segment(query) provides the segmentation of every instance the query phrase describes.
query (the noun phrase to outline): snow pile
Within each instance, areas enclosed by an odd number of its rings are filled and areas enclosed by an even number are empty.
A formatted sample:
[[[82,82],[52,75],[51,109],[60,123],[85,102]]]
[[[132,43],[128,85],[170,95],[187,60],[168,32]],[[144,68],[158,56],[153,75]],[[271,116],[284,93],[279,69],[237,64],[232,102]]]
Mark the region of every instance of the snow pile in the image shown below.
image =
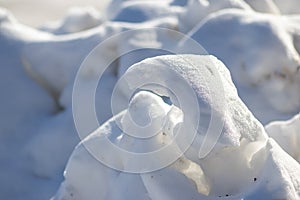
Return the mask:
[[[143,29],[154,27],[160,27],[172,29],[176,29],[177,21],[173,18],[164,18],[166,19],[155,20],[146,23],[138,24],[107,22],[98,27],[89,30],[80,34],[74,34],[59,36],[52,36],[50,39],[46,40],[31,42],[23,48],[23,60],[26,66],[37,79],[42,81],[46,88],[57,96],[66,88],[68,84],[72,84],[73,79],[80,65],[88,54],[96,45],[112,36],[128,30]],[[102,51],[93,63],[92,69],[96,70],[107,60],[114,57],[119,57],[125,49],[128,50],[130,42],[125,41],[126,38],[115,37],[115,40],[110,39],[108,46],[102,49]],[[149,47],[154,47],[153,44],[157,43],[159,39],[156,35],[159,34],[154,32],[153,39],[151,37],[148,41]],[[139,43],[139,47],[147,46]],[[126,58],[121,58],[123,63]],[[130,61],[131,65],[135,61]],[[93,72],[89,74],[93,77]],[[126,64],[127,69],[130,65]],[[141,41],[143,38],[137,38]],[[125,67],[123,64],[119,66]]]
[[[263,0],[113,0],[102,17],[94,8],[77,8],[70,11],[64,19],[52,24],[47,24],[40,29],[31,28],[21,24],[5,9],[0,8],[0,40],[1,90],[0,155],[0,193],[1,199],[48,199],[54,194],[63,178],[63,170],[71,153],[80,140],[74,125],[72,107],[72,95],[75,77],[83,84],[79,89],[83,100],[99,82],[95,94],[96,113],[101,127],[93,125],[87,116],[83,120],[86,135],[92,134],[79,144],[70,160],[66,170],[66,179],[56,196],[57,199],[92,199],[102,197],[106,199],[213,199],[217,197],[257,199],[267,196],[274,199],[297,199],[299,195],[299,165],[292,157],[299,160],[299,133],[300,89],[300,28],[300,15],[280,15],[284,13],[298,13],[297,1]],[[139,153],[152,151],[171,143],[171,151],[159,154],[161,160],[149,159],[137,161],[115,155],[105,146],[98,145],[107,135],[116,146]],[[131,84],[154,80],[175,90],[182,98],[177,99],[172,92],[159,87],[146,87],[134,96],[124,82],[123,76],[128,76]],[[129,170],[136,166],[147,168],[173,162],[177,155],[181,158],[166,168],[150,173],[133,175],[119,172],[125,169]],[[106,167],[89,154],[90,149],[116,166],[119,171]],[[114,118],[111,110],[112,94],[117,83],[120,88],[115,104],[118,108]],[[162,55],[190,53],[200,55],[207,54],[205,50],[226,64],[227,68],[214,57],[185,55],[156,57]],[[157,135],[146,142],[129,136],[149,137],[154,129]],[[274,139],[269,139],[261,124],[277,121],[266,126],[267,133]],[[186,36],[190,36],[202,45],[205,49],[188,40]],[[83,101],[82,111],[86,111],[86,105],[93,105],[92,101]],[[78,71],[80,65],[87,65],[86,69]],[[285,153],[276,143],[277,141],[290,156]],[[152,127],[143,126],[152,121]],[[212,118],[215,126],[208,125]],[[195,99],[191,95],[191,88],[195,93]],[[194,138],[188,151],[184,151]],[[100,71],[104,75],[98,81]],[[279,122],[277,120],[286,120],[294,116],[291,120]],[[92,51],[98,44],[102,47]],[[177,132],[184,134],[175,138]],[[178,128],[185,125],[182,132]],[[192,137],[196,130],[196,138]]]
[[[186,32],[190,31],[193,27],[194,27],[202,20],[210,14],[220,10],[227,9],[240,9],[245,11],[246,12],[251,12],[252,10],[248,4],[247,4],[242,0],[209,0],[211,1],[203,0],[189,0],[185,10],[180,17],[181,21],[181,31]]]
[[[25,40],[32,41],[37,38],[30,36],[35,34],[35,31],[28,29],[22,29],[23,32],[21,36],[14,32],[15,30],[9,25],[15,23],[15,20],[6,10],[0,9],[0,37],[1,49],[3,49],[0,56],[1,64],[1,83],[0,85],[2,93],[1,104],[1,113],[6,113],[6,120],[1,120],[1,135],[10,134],[8,132],[12,129],[16,129],[18,124],[25,120],[29,120],[38,116],[45,116],[55,111],[55,107],[54,103],[48,94],[38,85],[27,76],[26,71],[22,68],[21,49],[25,44]],[[8,40],[6,36],[11,33],[10,40]],[[37,96],[40,98],[32,98],[32,96]],[[17,93],[11,91],[13,91],[20,91]],[[47,35],[43,35],[41,36],[47,37]],[[26,116],[29,114],[30,112],[30,116]]]
[[[21,50],[28,42],[32,42],[38,40],[48,39],[50,36],[44,33],[38,35],[36,31],[21,25],[15,26],[18,22],[5,10],[0,8],[0,62],[1,60],[0,87],[1,94],[0,107],[1,118],[0,127],[0,158],[1,162],[0,169],[0,175],[1,185],[0,190],[1,198],[6,199],[21,199],[25,198],[30,199],[49,198],[49,194],[53,193],[55,189],[49,182],[45,182],[42,178],[38,178],[33,175],[30,162],[24,150],[27,143],[35,137],[36,130],[41,124],[46,122],[58,109],[54,101],[48,93],[39,85],[28,76],[28,72],[23,68],[21,56]],[[41,188],[40,195],[30,191],[36,187]]]
[[[139,81],[141,72],[153,77],[155,82],[164,79],[167,85],[172,83],[172,77],[169,72],[173,70],[181,76],[195,92],[199,103],[199,110],[202,110],[203,117],[200,121],[195,141],[189,149],[173,164],[165,168],[152,172],[148,162],[160,164],[171,157],[184,145],[186,138],[175,138],[176,131],[181,122],[180,117],[184,123],[190,123],[194,117],[189,116],[189,113],[174,111],[180,109],[174,104],[170,106],[162,101],[155,93],[166,95],[172,97],[167,91],[155,86],[150,87],[152,92],[146,91],[137,92],[128,105],[128,109],[111,118],[77,146],[70,159],[65,172],[65,179],[54,199],[205,199],[213,199],[219,197],[229,197],[235,199],[256,199],[262,197],[267,197],[273,199],[299,199],[300,165],[281,149],[273,140],[268,138],[262,126],[245,106],[239,98],[225,66],[213,56],[176,55],[178,56],[164,56],[147,59],[134,65],[127,70],[129,85]],[[208,139],[217,139],[217,144],[207,156],[199,159],[198,151],[207,127],[201,120],[205,120],[210,117],[210,112],[206,112],[208,107],[218,113],[217,118],[224,121],[224,127],[219,138],[214,138],[215,132],[209,132]],[[119,155],[108,145],[107,139],[113,144],[127,151],[140,153],[158,149],[166,144],[173,142],[174,149],[166,154],[161,154],[158,160],[147,160],[136,163],[134,158]],[[129,136],[134,133],[142,136],[148,133],[137,131],[128,119],[129,115],[136,123],[144,125],[149,123],[149,116],[155,124],[149,130],[155,130],[164,121],[167,126],[163,125],[157,135],[146,141]],[[218,74],[224,86],[225,96],[222,100],[226,103],[225,112],[221,112],[219,101],[213,102],[210,96],[216,94],[222,94],[222,88],[216,87],[215,82],[209,81],[218,79]],[[150,173],[134,174],[125,172],[138,165]],[[189,131],[193,131],[194,126],[187,126],[183,133],[188,137]],[[126,171],[119,171],[107,166],[111,164],[117,168]],[[188,97],[182,101],[188,101]],[[117,124],[121,121],[121,127]],[[208,81],[206,86],[204,80]]]
[[[265,124],[275,119],[286,119],[298,112],[300,105],[300,95],[296,92],[299,87],[299,55],[297,51],[299,49],[298,40],[299,36],[297,28],[299,24],[297,17],[285,17],[255,13],[242,1],[211,1],[207,3],[191,0],[182,6],[175,2],[167,1],[153,4],[152,1],[114,1],[111,5],[118,4],[119,11],[123,13],[121,16],[113,18],[114,22],[105,22],[100,26],[78,34],[72,34],[60,37],[52,37],[49,41],[36,42],[26,45],[23,55],[26,65],[43,83],[55,96],[59,95],[70,82],[80,64],[91,49],[101,42],[113,35],[129,30],[140,28],[162,27],[174,30],[188,31],[200,22],[198,26],[188,34],[203,46],[207,51],[221,59],[229,68],[242,98],[254,113],[257,118]],[[120,39],[116,38],[109,46],[109,51],[100,53],[104,54],[95,62],[102,63],[110,57],[116,57],[121,56],[117,65],[118,76],[122,75],[129,66],[145,58],[163,54],[162,52],[143,52],[131,55],[121,55],[125,52],[139,48],[164,48],[175,49],[179,39],[171,34],[154,31],[141,31]],[[183,40],[177,49],[183,49],[182,52],[195,53],[188,43],[185,49]],[[143,17],[136,17],[135,11],[146,15]],[[203,10],[203,12],[192,11],[194,9]],[[227,8],[239,8],[231,11]],[[288,102],[284,107],[282,102]],[[202,15],[196,16],[196,12]],[[39,52],[38,55],[31,52]],[[48,62],[44,63],[46,58]],[[154,10],[153,12],[146,9]]]
[[[83,33],[63,36],[53,36],[47,40],[32,42],[27,45],[23,49],[23,59],[26,66],[38,80],[42,80],[42,84],[50,91],[57,96],[60,94],[67,85],[73,78],[81,63],[89,52],[100,42],[108,37],[109,35],[117,33],[118,27],[108,25],[108,27],[104,25]]]
[[[82,31],[93,28],[102,24],[103,20],[101,16],[97,10],[95,8],[91,7],[79,8],[80,7],[75,7],[69,10],[69,11],[63,20],[58,22],[54,22],[47,24],[40,28],[41,30],[45,31],[50,32],[57,35],[64,34],[74,33]]]
[[[291,116],[300,110],[300,95],[299,91],[300,83],[300,74],[299,69],[300,63],[300,59],[296,44],[293,43],[293,34],[289,25],[285,25],[286,19],[271,15],[235,10],[229,10],[227,11],[219,11],[208,17],[192,31],[190,32],[190,36],[204,46],[207,51],[221,59],[228,67],[236,84],[242,98],[258,118],[264,123],[277,119],[286,118],[285,114]],[[186,48],[183,40],[182,48],[190,49],[188,44]]]
[[[112,22],[113,21],[118,21],[134,23],[138,23],[147,21],[160,18],[174,16],[178,15],[182,10],[183,9],[177,6],[171,6],[165,1],[156,1],[154,4],[153,1],[126,1],[122,3],[121,3],[119,8],[115,15],[111,17]]]
[[[267,131],[268,135],[278,142],[279,145],[290,155],[299,162],[300,162],[300,133],[300,115],[298,114],[289,120],[285,121],[278,121],[272,122],[265,127],[266,131]]]
[[[245,0],[246,3],[250,6],[256,11],[266,13],[279,14],[280,14],[278,7],[274,1],[275,0]]]
[[[156,0],[112,0],[108,6],[106,11],[106,15],[108,19],[117,19],[123,21],[130,21],[134,22],[139,21],[146,21],[146,18],[158,18],[157,14],[162,15],[167,15],[173,12],[169,10],[168,9],[169,6],[173,6],[181,5],[181,4],[185,5],[187,0],[180,1],[166,0],[162,1]],[[135,15],[136,13],[138,17],[135,17],[134,13]],[[161,11],[165,11],[166,13],[161,12]],[[142,19],[139,19],[139,17],[142,17]],[[155,10],[155,8],[157,9],[159,10]],[[120,16],[122,15],[123,17]]]
[[[1,62],[3,66],[2,90],[5,95],[1,108],[2,117],[8,120],[2,120],[1,130],[6,135],[1,144],[3,151],[1,158],[6,164],[2,165],[3,174],[1,180],[5,181],[6,185],[0,188],[4,198],[11,197],[15,199],[46,199],[53,195],[61,180],[64,167],[74,147],[79,141],[74,125],[72,113],[72,90],[74,76],[80,64],[86,56],[98,43],[115,34],[128,30],[144,27],[162,26],[168,28],[174,27],[175,20],[171,19],[159,20],[148,23],[135,25],[114,23],[105,23],[101,26],[75,34],[55,35],[30,28],[18,23],[9,12],[3,9],[1,13],[1,46],[6,50],[1,56]],[[97,92],[96,98],[100,100],[97,108],[100,123],[105,121],[111,116],[110,105],[110,97],[117,78],[114,69],[107,73],[103,78],[103,83]],[[86,71],[83,78],[89,82],[98,80],[94,73],[105,60],[114,57],[118,57],[121,46],[126,47],[120,42],[120,38],[109,44],[111,51],[106,48],[101,53],[101,57],[96,59],[92,66],[91,71]],[[33,188],[39,188],[39,193],[34,192]],[[11,158],[11,153],[17,155]],[[16,179],[18,184],[14,187]],[[157,43],[156,38],[152,43]],[[144,59],[145,55],[138,59]],[[16,84],[15,80],[21,81]],[[24,191],[29,191],[24,195]],[[126,58],[122,59],[125,63]],[[9,166],[17,166],[13,168]]]
[[[283,14],[299,14],[300,10],[298,4],[300,3],[296,0],[245,0],[246,3],[250,5],[253,9],[259,12],[267,13],[271,13],[276,15]]]
[[[277,6],[283,15],[284,14],[298,14],[300,13],[299,2],[296,0],[273,0],[274,2]]]

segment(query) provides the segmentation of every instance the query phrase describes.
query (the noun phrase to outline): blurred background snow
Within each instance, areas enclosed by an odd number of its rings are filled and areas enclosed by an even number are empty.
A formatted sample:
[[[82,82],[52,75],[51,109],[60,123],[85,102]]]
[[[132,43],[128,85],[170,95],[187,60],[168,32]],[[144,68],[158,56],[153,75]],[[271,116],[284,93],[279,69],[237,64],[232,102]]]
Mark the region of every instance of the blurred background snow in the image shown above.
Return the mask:
[[[71,7],[78,7],[93,6],[101,12],[103,11],[109,2],[109,0],[70,0],[66,1],[56,0],[0,0],[0,7],[6,8],[12,12],[17,19],[22,23],[32,26],[37,27],[49,21],[53,21],[61,19]]]

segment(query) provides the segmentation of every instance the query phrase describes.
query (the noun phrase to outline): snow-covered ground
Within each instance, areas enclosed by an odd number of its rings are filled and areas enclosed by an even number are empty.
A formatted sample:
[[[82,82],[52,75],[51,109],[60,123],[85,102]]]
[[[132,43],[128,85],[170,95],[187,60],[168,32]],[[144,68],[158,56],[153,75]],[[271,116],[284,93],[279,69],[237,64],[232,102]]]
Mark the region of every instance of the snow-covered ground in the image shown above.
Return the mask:
[[[173,199],[300,199],[300,10],[298,0],[114,0],[110,1],[80,0],[72,1],[0,0],[0,199],[29,200],[51,199],[55,200],[108,199],[122,200],[141,199],[166,200]]]

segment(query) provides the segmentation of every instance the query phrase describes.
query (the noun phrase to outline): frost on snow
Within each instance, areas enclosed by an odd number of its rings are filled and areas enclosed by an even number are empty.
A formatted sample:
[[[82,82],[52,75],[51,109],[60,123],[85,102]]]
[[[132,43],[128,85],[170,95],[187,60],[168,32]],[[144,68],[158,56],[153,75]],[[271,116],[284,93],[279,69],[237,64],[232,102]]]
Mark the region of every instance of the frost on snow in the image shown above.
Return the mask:
[[[103,14],[91,7],[71,9],[64,18],[56,22],[48,23],[37,29],[23,25],[6,9],[0,8],[0,89],[1,93],[0,152],[0,199],[25,199],[36,200],[53,198],[58,199],[214,199],[218,198],[237,199],[299,199],[300,187],[299,179],[300,143],[299,137],[300,85],[300,9],[298,0],[113,0]],[[97,115],[101,126],[92,127],[88,118],[83,121],[88,130],[86,139],[80,142],[73,120],[72,105],[72,94],[76,72],[86,57],[99,43],[103,45],[87,69],[76,77],[82,82],[81,92],[86,93],[91,90],[91,85],[98,82],[98,74],[111,59],[117,58],[103,74],[95,95]],[[174,163],[157,171],[139,174],[128,174],[119,170],[129,170],[136,166],[148,168],[162,164],[156,160],[137,161],[115,154],[101,142],[107,137],[116,145],[130,151],[149,152],[174,141],[170,154],[159,154],[160,162],[170,161],[184,150],[196,129],[197,134],[188,150]],[[117,101],[125,110],[113,116],[111,109],[111,98],[115,85],[126,75],[131,83],[142,82],[146,78],[157,81],[175,89],[188,103],[182,106],[170,91],[157,87],[145,88],[131,96],[122,83]],[[110,168],[95,159],[89,150],[116,165],[119,171]],[[159,134],[145,142],[131,137],[124,133],[147,137],[156,129]],[[177,128],[186,123],[185,134],[173,141]],[[133,53],[128,52],[140,48],[168,49],[173,52],[143,50]],[[188,35],[206,49],[197,49],[187,40]],[[195,90],[195,98],[199,103],[195,108],[189,94],[189,89]],[[220,131],[218,126],[208,126],[211,118],[225,127]],[[140,129],[132,121],[142,126],[148,123],[152,119],[151,129]],[[172,52],[191,55],[161,56]],[[187,35],[174,34],[175,30]],[[198,121],[197,109],[201,115]],[[63,170],[66,178],[63,182]],[[128,34],[123,32],[134,30]]]

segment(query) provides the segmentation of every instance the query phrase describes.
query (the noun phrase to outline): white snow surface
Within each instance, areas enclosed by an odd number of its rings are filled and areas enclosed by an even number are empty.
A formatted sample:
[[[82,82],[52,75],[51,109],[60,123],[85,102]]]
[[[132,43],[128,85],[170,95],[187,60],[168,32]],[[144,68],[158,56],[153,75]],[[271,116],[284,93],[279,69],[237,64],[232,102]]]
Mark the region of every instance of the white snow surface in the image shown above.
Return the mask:
[[[300,109],[300,12],[297,0],[112,0],[106,11],[100,14],[92,7],[73,8],[59,21],[45,24],[38,29],[23,25],[5,8],[0,8],[0,90],[1,94],[0,111],[0,199],[30,200],[55,199],[267,199],[299,199],[300,189],[299,113]],[[87,137],[81,142],[73,120],[72,97],[75,75],[82,85],[80,89],[83,96],[93,89],[92,85],[98,83],[98,74],[111,59],[115,59],[102,76],[95,94],[96,112],[101,127],[93,126],[88,116],[83,120]],[[175,89],[187,104],[181,104],[172,92],[160,87],[146,87],[134,95],[129,93],[125,85],[121,85],[116,101],[119,111],[113,116],[111,109],[111,98],[114,88],[124,75],[129,77],[130,85],[152,79]],[[116,154],[100,142],[108,136],[112,143],[124,149],[141,153],[152,151],[174,141],[171,152],[159,154],[161,163],[156,160],[133,161]],[[137,166],[148,168],[162,164],[169,160],[171,165],[153,172],[133,174],[123,172]],[[79,68],[89,53],[99,44],[103,46],[96,51],[97,56],[89,60],[87,68],[77,75]],[[94,158],[89,151],[101,156],[118,166],[117,170],[108,167]],[[184,150],[196,129],[197,133],[189,149],[173,164],[171,160]],[[181,125],[186,125],[184,130],[186,134],[174,140],[174,134]],[[154,131],[157,135],[147,141],[138,140],[127,135],[147,137]],[[205,48],[206,52],[187,40],[188,35]],[[216,126],[209,127],[210,118],[215,118]],[[195,102],[190,90],[194,91],[198,106],[193,106]],[[153,126],[140,128],[151,121]],[[133,49],[148,49],[127,53]],[[185,55],[170,55],[173,51]],[[187,35],[175,34],[175,30]],[[224,122],[224,129],[219,130]],[[120,131],[120,124],[125,130]],[[161,51],[167,49],[172,52]],[[208,137],[204,137],[208,130]],[[199,149],[204,140],[204,145]]]

